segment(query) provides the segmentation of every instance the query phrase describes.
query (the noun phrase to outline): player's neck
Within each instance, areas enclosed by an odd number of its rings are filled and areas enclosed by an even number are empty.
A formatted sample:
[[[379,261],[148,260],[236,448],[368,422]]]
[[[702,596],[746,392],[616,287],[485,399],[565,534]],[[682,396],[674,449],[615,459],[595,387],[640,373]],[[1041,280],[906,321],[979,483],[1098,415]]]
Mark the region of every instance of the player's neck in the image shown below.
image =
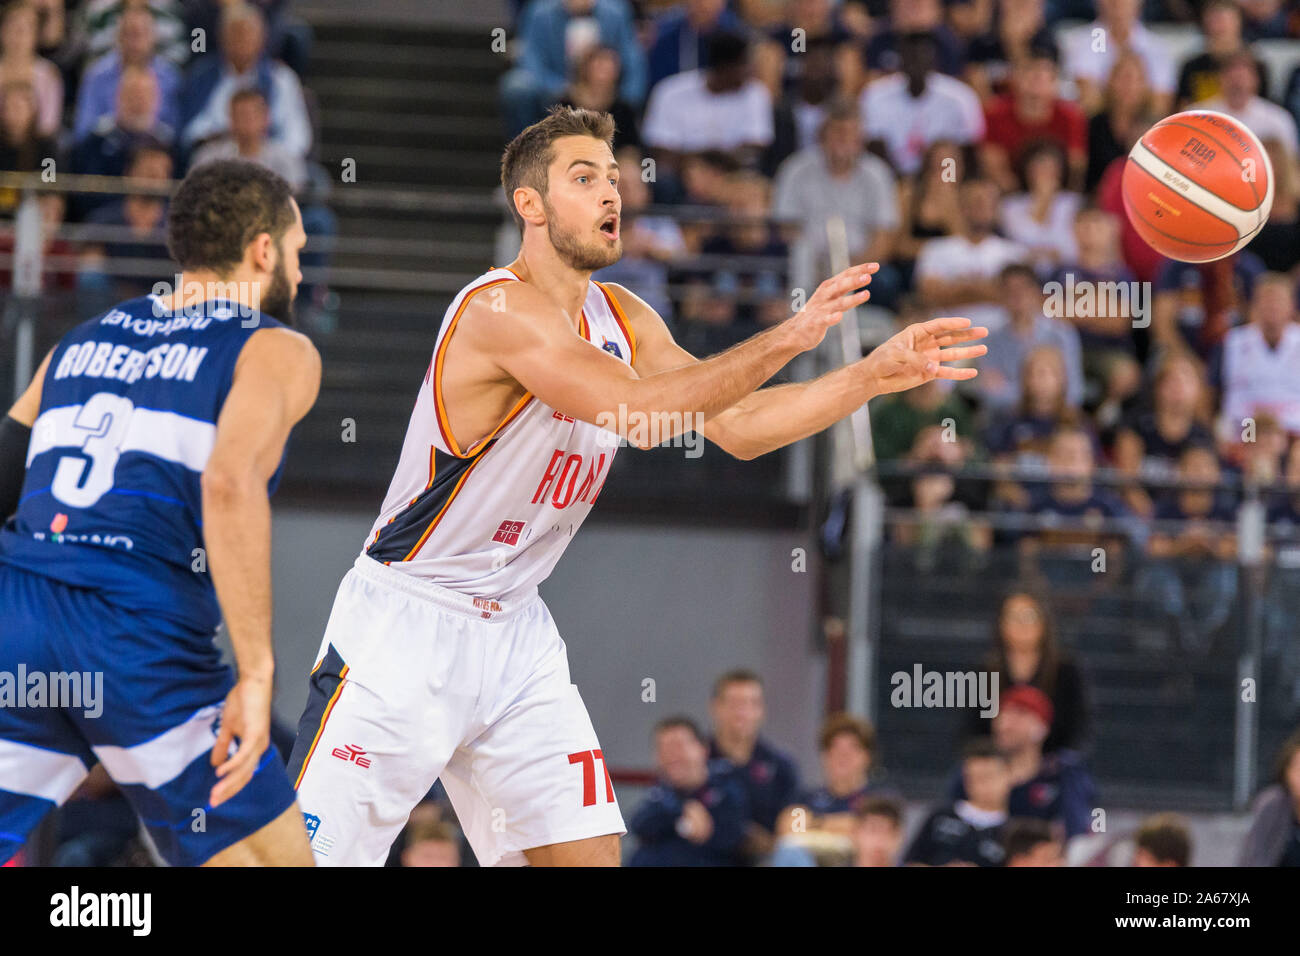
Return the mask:
[[[210,270],[196,270],[179,273],[176,277],[177,285],[173,292],[157,297],[168,312],[178,312],[218,298],[229,300],[252,309],[258,308],[259,302],[252,299],[261,297],[255,295],[256,282],[247,281],[241,271],[223,278]]]
[[[576,330],[579,324],[579,317],[588,293],[591,272],[576,270],[561,260],[549,244],[531,244],[525,240],[524,247],[509,268],[524,281],[532,284],[563,309]]]

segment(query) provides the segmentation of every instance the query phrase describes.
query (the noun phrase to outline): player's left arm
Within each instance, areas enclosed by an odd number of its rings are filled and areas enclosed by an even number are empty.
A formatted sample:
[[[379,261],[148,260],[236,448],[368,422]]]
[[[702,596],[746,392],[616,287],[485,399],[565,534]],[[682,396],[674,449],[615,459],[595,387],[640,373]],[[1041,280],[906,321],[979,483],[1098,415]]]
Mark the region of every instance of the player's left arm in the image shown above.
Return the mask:
[[[26,460],[32,428],[39,414],[43,382],[52,352],[45,357],[28,387],[0,422],[0,524],[16,510],[26,473]]]
[[[940,318],[906,327],[862,359],[813,380],[759,389],[705,421],[702,431],[705,437],[733,456],[747,461],[823,430],[847,416],[876,395],[905,390],[935,378],[964,380],[976,377],[976,368],[953,368],[944,364],[985,355],[985,345],[962,345],[988,335],[984,327],[973,327],[966,318]],[[642,377],[700,361],[676,343],[661,317],[641,299],[620,285],[607,284],[625,313],[636,338],[635,371]]]

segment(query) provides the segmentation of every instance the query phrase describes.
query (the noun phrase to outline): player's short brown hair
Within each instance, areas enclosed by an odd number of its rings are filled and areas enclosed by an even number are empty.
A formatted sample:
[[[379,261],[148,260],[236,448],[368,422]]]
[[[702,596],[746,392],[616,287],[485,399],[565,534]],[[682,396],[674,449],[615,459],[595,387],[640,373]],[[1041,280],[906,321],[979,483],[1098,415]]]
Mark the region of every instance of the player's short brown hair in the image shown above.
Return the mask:
[[[200,166],[188,174],[172,198],[168,221],[168,248],[173,259],[185,270],[209,269],[224,277],[242,261],[246,247],[263,232],[278,244],[295,221],[292,191],[283,179],[265,167],[249,161],[232,159],[215,161]]]
[[[848,713],[841,712],[832,715],[826,719],[819,732],[819,751],[826,752],[837,737],[843,734],[851,734],[867,752],[874,753],[876,746],[876,733],[874,727],[867,721]]]
[[[1189,830],[1181,818],[1174,814],[1161,813],[1144,820],[1135,837],[1136,847],[1145,850],[1159,862],[1173,864],[1180,867],[1186,867],[1190,861],[1191,851],[1191,840]]]
[[[508,207],[522,233],[524,223],[513,202],[513,194],[516,189],[526,187],[536,189],[545,199],[548,186],[548,168],[554,157],[553,143],[557,139],[569,136],[588,136],[605,142],[612,150],[615,125],[612,116],[606,112],[563,106],[557,106],[552,108],[546,117],[523,130],[506,146],[501,163],[501,181]]]

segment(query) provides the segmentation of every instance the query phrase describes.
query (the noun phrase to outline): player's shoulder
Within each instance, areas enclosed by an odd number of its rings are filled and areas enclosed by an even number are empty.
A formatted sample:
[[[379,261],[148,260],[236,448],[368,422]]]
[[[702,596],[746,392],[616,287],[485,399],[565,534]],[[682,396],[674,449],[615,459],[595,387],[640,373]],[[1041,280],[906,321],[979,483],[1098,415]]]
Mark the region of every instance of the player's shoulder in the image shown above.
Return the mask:
[[[638,338],[642,337],[646,331],[663,325],[663,320],[653,308],[636,294],[621,284],[610,282],[599,282],[596,284],[610,296],[632,325],[632,331]]]
[[[289,382],[300,382],[307,385],[319,384],[322,362],[318,349],[308,336],[286,325],[278,324],[259,328],[250,335],[242,347],[236,369],[237,376],[240,369],[253,365],[274,370],[277,378]]]
[[[565,320],[563,310],[535,285],[519,277],[495,276],[489,273],[466,288],[451,320],[457,331],[467,330],[473,335],[483,334],[494,340],[506,339],[524,329],[545,329]]]

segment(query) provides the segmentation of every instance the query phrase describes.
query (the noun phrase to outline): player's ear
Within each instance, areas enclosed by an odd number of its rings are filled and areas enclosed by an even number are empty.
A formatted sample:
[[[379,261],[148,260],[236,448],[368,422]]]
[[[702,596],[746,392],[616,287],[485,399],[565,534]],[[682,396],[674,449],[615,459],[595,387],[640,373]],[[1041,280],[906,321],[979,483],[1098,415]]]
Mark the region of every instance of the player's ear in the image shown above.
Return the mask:
[[[518,212],[525,222],[538,226],[544,225],[546,221],[545,211],[541,195],[536,189],[531,187],[521,186],[514,191],[512,199]]]
[[[276,252],[274,243],[269,233],[264,232],[257,235],[250,244],[251,265],[258,271],[265,272],[270,272],[274,270]]]

